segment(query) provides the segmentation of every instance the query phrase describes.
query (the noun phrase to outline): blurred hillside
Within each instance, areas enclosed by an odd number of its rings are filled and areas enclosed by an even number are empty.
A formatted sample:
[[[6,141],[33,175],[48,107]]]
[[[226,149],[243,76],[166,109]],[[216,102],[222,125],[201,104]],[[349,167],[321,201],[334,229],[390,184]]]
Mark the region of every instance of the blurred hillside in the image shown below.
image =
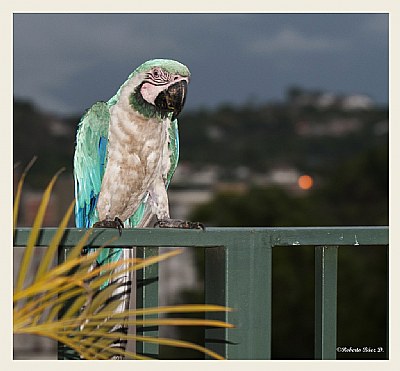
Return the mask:
[[[250,103],[242,107],[222,106],[214,110],[204,109],[183,113],[179,121],[180,129],[180,164],[171,185],[172,210],[178,213],[177,217],[187,217],[196,205],[209,200],[221,190],[245,191],[249,186],[267,187],[272,186],[294,193],[305,193],[298,184],[299,176],[306,174],[312,177],[312,186],[309,191],[317,190],[330,181],[337,168],[348,160],[370,151],[387,151],[388,141],[388,107],[376,107],[368,97],[360,95],[344,96],[335,96],[329,93],[292,88],[287,91],[286,102],[255,104]],[[59,117],[39,111],[31,102],[14,101],[14,161],[21,164],[16,171],[16,175],[34,155],[38,156],[37,164],[31,169],[27,182],[27,188],[34,193],[43,189],[52,175],[61,167],[65,167],[66,171],[61,179],[60,190],[55,192],[59,200],[53,202],[62,204],[73,197],[72,164],[76,130],[80,117]],[[383,154],[380,172],[388,172],[388,157]]]
[[[293,88],[288,91],[286,101],[282,103],[272,103],[239,107],[224,106],[215,111],[202,110],[185,114],[182,118],[180,128],[182,140],[182,155],[184,160],[200,167],[210,164],[219,166],[220,179],[254,178],[255,173],[265,174],[276,168],[288,167],[320,175],[326,174],[340,162],[359,152],[383,143],[388,132],[388,111],[386,107],[376,107],[371,103],[350,104],[353,100],[367,98],[362,96],[335,97],[325,93],[309,92]]]

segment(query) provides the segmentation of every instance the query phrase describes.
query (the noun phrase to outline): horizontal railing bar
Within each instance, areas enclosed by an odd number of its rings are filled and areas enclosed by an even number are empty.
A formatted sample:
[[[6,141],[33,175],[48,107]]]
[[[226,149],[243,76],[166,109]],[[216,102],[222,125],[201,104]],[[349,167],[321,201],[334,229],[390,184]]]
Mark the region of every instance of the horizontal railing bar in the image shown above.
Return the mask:
[[[271,242],[271,246],[315,246],[319,245],[330,246],[340,246],[349,245],[358,246],[385,245],[389,245],[389,228],[386,226],[364,226],[360,227],[322,227],[280,228],[274,230]]]
[[[246,242],[250,237],[259,236],[263,241],[268,241],[268,245],[274,247],[281,246],[352,245],[358,246],[367,245],[389,245],[389,232],[388,227],[327,227],[271,228],[227,228],[208,228],[204,231],[200,230],[165,229],[155,228],[133,229],[124,229],[120,238],[116,229],[94,229],[88,242],[94,247],[106,244],[110,246],[163,246],[168,247],[183,246],[208,247],[225,246],[234,240],[237,247],[237,242],[243,241],[242,247],[246,249]],[[74,246],[84,234],[85,229],[67,228],[61,244],[66,247]],[[36,246],[47,246],[56,232],[57,228],[42,228]],[[17,228],[14,240],[14,246],[25,246],[28,240],[30,228]],[[116,236],[115,240],[109,241]]]

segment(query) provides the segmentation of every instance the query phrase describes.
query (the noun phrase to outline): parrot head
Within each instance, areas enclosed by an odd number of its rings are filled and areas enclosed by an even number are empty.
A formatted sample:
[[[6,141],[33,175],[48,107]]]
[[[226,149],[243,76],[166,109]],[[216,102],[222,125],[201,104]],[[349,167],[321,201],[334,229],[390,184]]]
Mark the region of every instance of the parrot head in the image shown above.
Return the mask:
[[[146,117],[155,117],[164,118],[170,116],[173,121],[179,114],[184,106],[190,75],[188,68],[184,65],[176,61],[164,59],[154,59],[144,63],[135,70],[129,77],[127,82],[131,89],[129,100],[131,107]]]

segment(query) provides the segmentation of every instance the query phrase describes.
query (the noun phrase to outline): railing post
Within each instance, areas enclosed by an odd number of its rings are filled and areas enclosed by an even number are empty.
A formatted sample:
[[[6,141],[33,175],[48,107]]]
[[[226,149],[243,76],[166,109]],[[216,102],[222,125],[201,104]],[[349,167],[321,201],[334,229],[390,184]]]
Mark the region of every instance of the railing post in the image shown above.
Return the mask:
[[[316,246],[315,249],[315,346],[314,350],[315,354],[315,359],[336,359],[336,346],[337,324],[337,264],[338,250],[337,246]]]
[[[145,267],[143,269],[136,271],[137,282],[136,295],[136,308],[143,308],[158,307],[158,264],[153,264]],[[136,344],[136,353],[148,355],[153,358],[158,358],[159,354],[159,348],[158,344],[137,341]],[[159,247],[136,247],[136,257],[144,259],[159,255]],[[158,337],[158,327],[136,327],[136,333],[141,336],[145,336]],[[140,318],[147,319],[158,317],[157,315],[147,315]],[[137,318],[140,319],[139,315]]]
[[[226,306],[227,302],[226,273],[226,254],[225,247],[212,247],[208,248],[205,248],[205,274],[204,276],[205,304],[216,304]],[[228,329],[220,328],[210,328],[205,330],[205,346],[226,358],[228,352],[226,339],[228,341]],[[211,319],[216,319],[222,321],[229,321],[229,313],[220,312],[218,313],[206,313],[204,317]],[[206,356],[206,360],[211,358]]]
[[[216,318],[224,320],[235,325],[235,329],[206,329],[206,346],[214,350],[228,359],[271,359],[271,322],[272,248],[264,234],[258,233],[247,233],[237,238],[227,235],[227,244],[223,247],[205,248],[206,259],[205,290],[206,303],[218,304],[233,308],[232,312],[225,313]]]

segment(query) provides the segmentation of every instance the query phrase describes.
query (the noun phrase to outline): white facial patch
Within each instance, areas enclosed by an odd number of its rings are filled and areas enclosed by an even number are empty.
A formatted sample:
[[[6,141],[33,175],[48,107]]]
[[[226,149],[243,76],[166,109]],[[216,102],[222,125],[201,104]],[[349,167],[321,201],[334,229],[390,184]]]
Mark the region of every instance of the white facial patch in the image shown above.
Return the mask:
[[[140,91],[143,98],[145,100],[149,103],[154,105],[155,100],[160,92],[164,90],[169,86],[167,85],[162,85],[156,86],[152,84],[148,83],[144,83],[142,86]]]

